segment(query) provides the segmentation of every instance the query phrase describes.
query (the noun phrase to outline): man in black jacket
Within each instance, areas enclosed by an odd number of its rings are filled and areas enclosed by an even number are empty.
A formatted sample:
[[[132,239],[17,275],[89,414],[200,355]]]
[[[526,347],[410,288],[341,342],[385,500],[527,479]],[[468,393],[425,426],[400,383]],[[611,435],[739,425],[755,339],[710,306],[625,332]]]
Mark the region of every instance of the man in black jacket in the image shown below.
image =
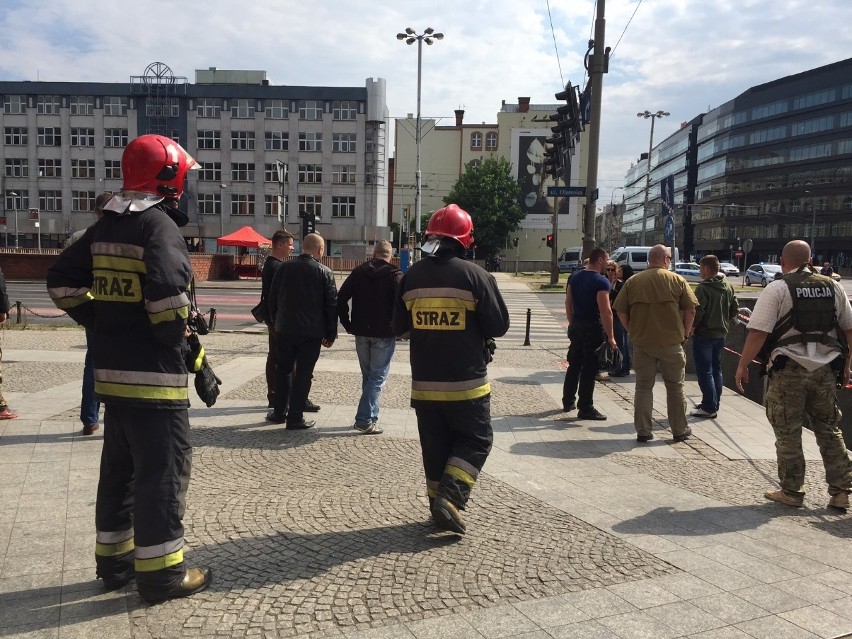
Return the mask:
[[[264,263],[261,277],[262,283],[261,300],[268,300],[269,294],[274,277],[281,264],[290,257],[294,244],[294,236],[286,230],[277,230],[272,237],[272,248]],[[274,408],[275,379],[277,371],[276,358],[277,347],[274,326],[271,319],[266,322],[268,333],[268,349],[265,372],[266,376],[268,407]]]
[[[312,428],[316,422],[304,420],[305,405],[310,389],[313,372],[321,347],[330,348],[337,336],[337,293],[333,273],[319,261],[324,252],[324,240],[319,234],[312,233],[305,236],[302,242],[302,254],[296,259],[283,263],[277,270],[269,292],[268,305],[277,340],[277,363],[279,371],[289,371],[296,367],[291,380],[289,375],[276,375],[276,388],[274,398],[274,408],[267,416],[267,420],[279,424],[286,422],[286,428],[292,430]]]
[[[383,431],[378,425],[379,397],[386,380],[395,348],[395,339],[391,323],[394,299],[398,283],[402,277],[402,272],[391,263],[392,249],[390,242],[383,240],[375,244],[373,258],[353,270],[342,285],[337,298],[337,314],[346,332],[355,335],[356,349],[362,373],[362,394],[356,411],[354,428],[364,434],[379,434]],[[351,320],[349,305],[350,298],[352,302]]]

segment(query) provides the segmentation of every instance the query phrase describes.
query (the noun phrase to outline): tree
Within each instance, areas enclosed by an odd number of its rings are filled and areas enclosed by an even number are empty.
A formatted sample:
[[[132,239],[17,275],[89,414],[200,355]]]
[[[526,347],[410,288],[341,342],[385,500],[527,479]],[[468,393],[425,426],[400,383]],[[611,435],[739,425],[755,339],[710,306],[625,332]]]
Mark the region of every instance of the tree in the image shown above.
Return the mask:
[[[472,162],[465,165],[465,171],[458,179],[444,200],[445,204],[455,203],[470,214],[474,225],[474,235],[477,254],[485,257],[498,254],[506,244],[510,233],[516,230],[524,216],[519,203],[521,194],[519,185],[511,174],[511,164],[504,158],[488,158],[479,165]]]

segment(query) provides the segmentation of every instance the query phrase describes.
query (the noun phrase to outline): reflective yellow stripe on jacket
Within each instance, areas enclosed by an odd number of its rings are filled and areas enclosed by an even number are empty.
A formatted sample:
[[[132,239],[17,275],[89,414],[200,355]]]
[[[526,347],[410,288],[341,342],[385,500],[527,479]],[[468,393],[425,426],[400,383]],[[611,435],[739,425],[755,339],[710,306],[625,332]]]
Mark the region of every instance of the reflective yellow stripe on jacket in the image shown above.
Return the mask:
[[[189,396],[187,387],[188,375],[184,374],[98,369],[94,369],[95,383],[95,392],[102,395],[120,398],[150,400],[187,400]]]
[[[487,377],[468,380],[443,382],[436,382],[412,380],[412,387],[411,398],[417,400],[444,401],[461,401],[475,399],[488,395],[491,391]]]
[[[56,307],[62,310],[66,310],[94,300],[90,288],[84,288],[54,287],[47,290]]]

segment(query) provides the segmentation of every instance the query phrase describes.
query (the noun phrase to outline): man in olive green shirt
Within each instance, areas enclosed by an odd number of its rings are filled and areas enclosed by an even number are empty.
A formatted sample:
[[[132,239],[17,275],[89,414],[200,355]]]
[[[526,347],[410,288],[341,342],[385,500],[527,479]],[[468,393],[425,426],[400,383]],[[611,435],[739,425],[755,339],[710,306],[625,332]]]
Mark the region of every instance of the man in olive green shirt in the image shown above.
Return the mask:
[[[647,442],[653,439],[652,428],[653,388],[658,367],[662,374],[666,389],[668,421],[675,441],[683,442],[692,434],[687,422],[684,386],[686,357],[683,346],[691,330],[698,301],[686,281],[668,268],[671,258],[670,249],[658,244],[651,248],[648,257],[648,268],[627,280],[615,301],[615,309],[633,344],[633,365],[636,375],[634,406],[634,424],[639,442]]]

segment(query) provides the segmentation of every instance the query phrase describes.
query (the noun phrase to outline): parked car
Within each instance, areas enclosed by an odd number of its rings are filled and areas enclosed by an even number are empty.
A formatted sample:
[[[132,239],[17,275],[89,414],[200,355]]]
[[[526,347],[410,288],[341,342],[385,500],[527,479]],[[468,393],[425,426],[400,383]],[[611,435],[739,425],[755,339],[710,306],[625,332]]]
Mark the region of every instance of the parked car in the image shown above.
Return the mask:
[[[636,272],[647,269],[648,253],[652,247],[648,246],[625,246],[618,248],[610,254],[610,259],[622,266],[627,264]],[[674,262],[679,261],[679,251],[675,246],[674,251]]]
[[[582,264],[582,247],[572,247],[563,250],[557,262],[560,273],[572,273],[580,268]]]
[[[689,282],[699,282],[703,280],[700,274],[700,266],[695,263],[691,263],[677,262],[674,269],[676,273],[682,276]]]
[[[769,283],[775,279],[779,279],[784,276],[780,265],[769,263],[763,264],[754,264],[748,267],[745,277],[745,284],[749,287],[752,283],[759,284],[764,287]]]
[[[720,272],[724,273],[727,276],[740,276],[740,271],[736,265],[730,263],[722,262],[720,265]]]

